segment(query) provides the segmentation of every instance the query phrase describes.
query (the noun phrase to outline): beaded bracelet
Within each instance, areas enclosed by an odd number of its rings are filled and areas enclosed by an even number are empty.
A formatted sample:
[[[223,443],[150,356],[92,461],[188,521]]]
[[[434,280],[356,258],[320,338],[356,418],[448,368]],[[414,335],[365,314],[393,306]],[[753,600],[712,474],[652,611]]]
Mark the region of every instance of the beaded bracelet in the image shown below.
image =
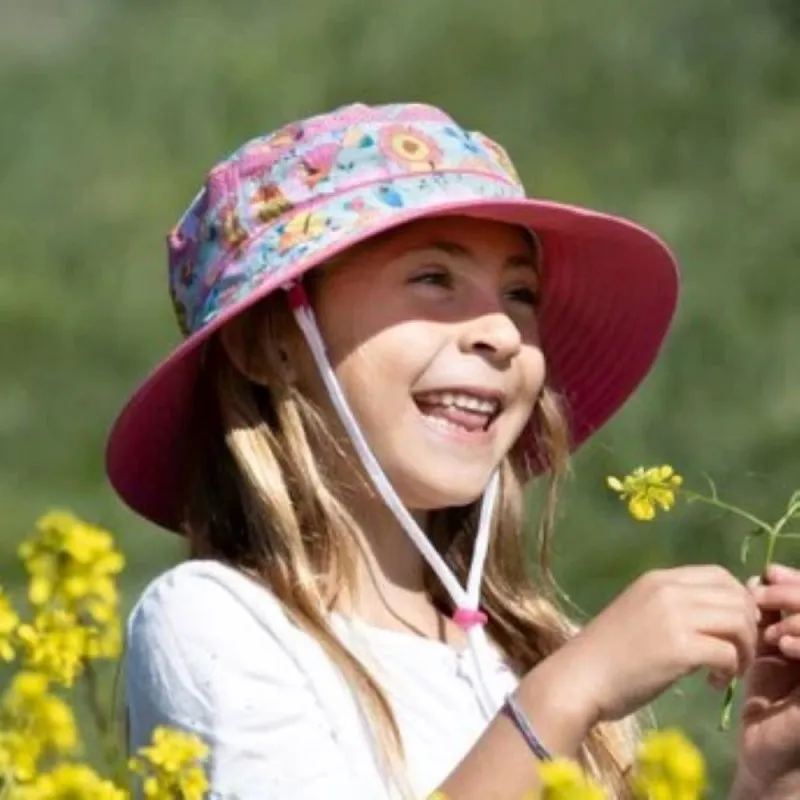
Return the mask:
[[[502,712],[512,720],[530,748],[537,757],[542,761],[552,761],[552,756],[539,739],[533,730],[527,718],[515,699],[510,693],[505,697],[505,702],[502,708]]]

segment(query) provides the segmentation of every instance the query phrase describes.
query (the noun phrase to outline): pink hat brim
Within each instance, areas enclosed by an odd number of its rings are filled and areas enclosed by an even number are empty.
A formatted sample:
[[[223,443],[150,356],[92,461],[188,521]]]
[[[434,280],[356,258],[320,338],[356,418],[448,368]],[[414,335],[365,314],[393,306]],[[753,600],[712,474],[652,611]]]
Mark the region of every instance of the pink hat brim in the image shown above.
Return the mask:
[[[577,207],[539,200],[458,201],[394,215],[340,242],[335,248],[300,259],[292,271],[266,280],[256,291],[190,336],[148,375],[116,418],[107,443],[106,464],[111,485],[130,508],[156,524],[174,532],[179,528],[182,489],[190,450],[192,410],[204,343],[231,318],[341,250],[386,230],[423,217],[461,215],[524,226],[537,232],[543,243],[545,266],[540,328],[550,384],[566,399],[573,450],[611,418],[637,388],[652,367],[669,329],[677,304],[679,280],[676,262],[668,247],[654,234],[629,221]],[[530,436],[531,464],[539,463],[534,436]]]

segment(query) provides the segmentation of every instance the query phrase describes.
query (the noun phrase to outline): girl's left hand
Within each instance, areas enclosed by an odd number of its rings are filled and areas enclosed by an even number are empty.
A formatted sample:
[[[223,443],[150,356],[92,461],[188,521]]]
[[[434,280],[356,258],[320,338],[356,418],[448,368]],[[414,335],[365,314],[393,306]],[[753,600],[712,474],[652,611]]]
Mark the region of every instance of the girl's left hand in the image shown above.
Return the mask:
[[[740,734],[735,797],[800,797],[800,570],[773,564],[767,571],[766,583],[751,587],[762,614],[759,647],[756,659],[749,672],[741,719]]]

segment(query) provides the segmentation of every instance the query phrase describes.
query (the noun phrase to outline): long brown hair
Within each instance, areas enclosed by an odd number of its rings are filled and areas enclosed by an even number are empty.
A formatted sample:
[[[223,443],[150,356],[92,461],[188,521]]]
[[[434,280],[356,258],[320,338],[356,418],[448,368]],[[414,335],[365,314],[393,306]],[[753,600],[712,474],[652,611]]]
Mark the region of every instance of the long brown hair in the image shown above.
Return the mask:
[[[386,769],[396,775],[402,770],[403,744],[390,704],[365,666],[341,643],[330,626],[329,615],[341,588],[353,585],[358,553],[358,528],[346,505],[345,485],[364,478],[346,453],[341,438],[286,373],[286,351],[305,347],[282,292],[238,319],[248,346],[247,357],[260,374],[254,382],[232,363],[218,339],[209,343],[201,383],[196,450],[183,524],[193,557],[219,559],[255,577],[270,589],[293,621],[316,639],[350,683],[368,718]],[[538,587],[525,566],[523,475],[525,469],[520,452],[511,452],[501,467],[501,491],[484,578],[482,604],[489,616],[487,634],[500,646],[519,675],[531,669],[573,636],[578,627],[560,610],[549,566],[549,554],[558,490],[568,468],[569,431],[557,394],[546,388],[536,404],[534,424],[548,465],[547,489],[538,529]],[[589,735],[579,755],[584,766],[620,799],[628,796],[625,777],[635,741],[634,723],[599,724]],[[479,508],[477,504],[432,513],[429,536],[447,563],[463,582],[471,559]],[[452,611],[450,600],[431,570],[426,577],[431,597],[443,613]],[[335,472],[314,455],[320,452],[338,452]]]

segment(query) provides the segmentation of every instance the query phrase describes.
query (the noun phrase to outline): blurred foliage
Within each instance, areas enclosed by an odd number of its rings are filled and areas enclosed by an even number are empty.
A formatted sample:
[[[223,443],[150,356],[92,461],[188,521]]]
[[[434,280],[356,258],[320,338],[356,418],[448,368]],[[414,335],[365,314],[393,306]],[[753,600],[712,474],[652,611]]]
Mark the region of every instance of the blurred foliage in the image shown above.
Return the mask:
[[[302,3],[120,0],[4,0],[0,42],[0,239],[4,263],[0,272],[0,502],[4,511],[0,564],[13,563],[12,550],[42,510],[61,503],[117,533],[129,562],[123,597],[127,606],[146,581],[182,554],[178,542],[134,517],[112,496],[103,474],[103,446],[108,427],[130,389],[178,338],[166,294],[164,234],[193,196],[208,167],[246,139],[298,117],[345,103],[414,100],[440,104],[466,126],[482,130],[507,145],[531,194],[623,213],[654,229],[675,247],[683,268],[683,301],[672,336],[657,368],[622,413],[578,454],[559,527],[557,571],[560,582],[587,613],[597,610],[642,570],[658,565],[717,560],[739,571],[737,526],[692,510],[645,528],[626,521],[602,480],[640,463],[669,461],[688,476],[710,471],[723,492],[755,511],[776,508],[798,482],[800,442],[800,316],[796,275],[800,250],[800,17],[794,0],[753,3],[746,0],[622,0],[558,2],[409,0],[383,6],[363,0],[306,0]],[[661,721],[683,725],[709,756],[714,797],[724,797],[733,739],[714,730],[718,700],[699,678],[684,682],[656,707]],[[20,592],[11,571],[0,580]]]

